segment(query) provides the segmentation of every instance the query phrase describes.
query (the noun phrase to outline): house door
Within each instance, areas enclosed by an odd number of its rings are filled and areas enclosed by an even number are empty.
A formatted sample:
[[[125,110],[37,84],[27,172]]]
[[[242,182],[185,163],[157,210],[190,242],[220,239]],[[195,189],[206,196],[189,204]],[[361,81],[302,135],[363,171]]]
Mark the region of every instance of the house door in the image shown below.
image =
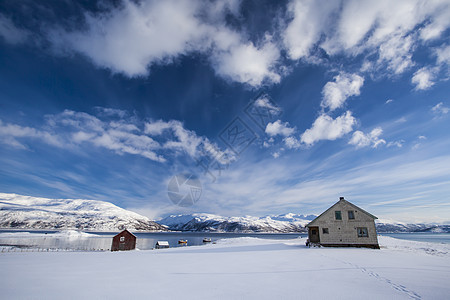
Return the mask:
[[[309,239],[311,243],[319,243],[320,241],[319,232],[319,228],[317,227],[309,227],[308,233]]]

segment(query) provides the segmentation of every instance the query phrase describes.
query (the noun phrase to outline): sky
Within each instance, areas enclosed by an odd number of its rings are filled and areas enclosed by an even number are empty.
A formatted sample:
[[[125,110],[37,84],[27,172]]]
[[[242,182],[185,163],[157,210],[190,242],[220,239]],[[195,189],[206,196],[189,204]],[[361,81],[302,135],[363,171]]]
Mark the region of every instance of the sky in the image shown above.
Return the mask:
[[[195,1],[5,1],[0,3],[0,191],[49,198],[78,198],[108,201],[152,218],[198,212],[228,216],[321,213],[342,196],[382,219],[412,222],[450,222],[450,3],[446,1],[304,1]],[[175,205],[168,196],[168,184],[179,173],[199,181],[202,189],[182,185],[179,193],[195,193],[193,205]]]

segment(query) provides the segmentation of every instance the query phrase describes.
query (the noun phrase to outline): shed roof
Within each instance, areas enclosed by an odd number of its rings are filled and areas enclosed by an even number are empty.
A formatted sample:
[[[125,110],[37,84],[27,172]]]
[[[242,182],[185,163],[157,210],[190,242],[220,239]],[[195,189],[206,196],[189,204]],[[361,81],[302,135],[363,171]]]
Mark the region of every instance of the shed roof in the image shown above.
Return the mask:
[[[122,231],[114,236],[115,237],[120,235],[125,232],[126,232],[135,237],[137,237],[135,235],[126,229]]]
[[[167,241],[157,241],[157,245],[162,245],[167,246],[165,245],[169,246],[169,242]]]
[[[334,208],[334,207],[340,203],[344,203],[343,202],[351,206],[365,214],[374,219],[378,219],[377,217],[369,213],[363,209],[346,200],[342,197],[341,196],[340,200],[333,205],[317,217],[305,226],[308,227],[310,226],[323,215]]]

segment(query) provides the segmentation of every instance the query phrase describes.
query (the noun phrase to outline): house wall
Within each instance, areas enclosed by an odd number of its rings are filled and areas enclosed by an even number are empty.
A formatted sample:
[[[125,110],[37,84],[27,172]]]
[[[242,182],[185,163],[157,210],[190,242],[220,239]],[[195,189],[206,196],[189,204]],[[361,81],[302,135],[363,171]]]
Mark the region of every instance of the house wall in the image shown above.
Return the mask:
[[[336,204],[328,211],[315,220],[311,226],[315,226],[319,227],[320,243],[325,246],[330,245],[378,245],[377,235],[374,221],[372,217],[345,202],[341,201]],[[359,227],[366,227],[368,230],[368,237],[358,237],[357,228]],[[335,211],[341,211],[342,220],[336,220],[335,215]],[[348,211],[354,211],[355,219],[348,219]],[[323,233],[323,228],[328,228],[328,234]]]

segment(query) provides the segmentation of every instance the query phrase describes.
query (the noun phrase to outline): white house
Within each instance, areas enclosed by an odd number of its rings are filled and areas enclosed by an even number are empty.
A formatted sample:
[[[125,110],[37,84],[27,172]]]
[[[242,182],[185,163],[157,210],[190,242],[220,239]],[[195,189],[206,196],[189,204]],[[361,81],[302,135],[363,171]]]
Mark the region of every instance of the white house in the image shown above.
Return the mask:
[[[365,247],[379,249],[376,230],[374,221],[376,217],[362,209],[340,197],[340,200],[312,221],[305,227],[308,227],[309,242],[331,247]]]

